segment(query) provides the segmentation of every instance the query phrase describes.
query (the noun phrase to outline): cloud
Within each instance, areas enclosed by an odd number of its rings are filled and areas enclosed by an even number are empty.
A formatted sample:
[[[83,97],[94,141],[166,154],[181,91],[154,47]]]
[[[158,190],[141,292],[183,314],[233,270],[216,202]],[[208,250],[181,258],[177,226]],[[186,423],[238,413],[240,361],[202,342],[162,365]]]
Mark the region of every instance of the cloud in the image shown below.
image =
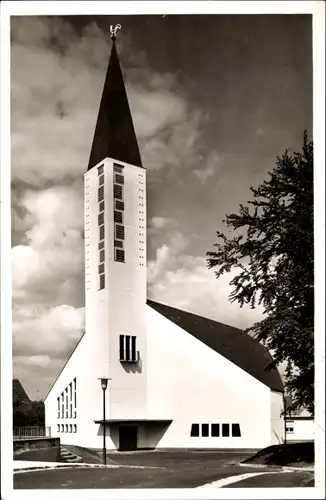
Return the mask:
[[[194,173],[199,179],[203,183],[214,175],[217,171],[220,161],[219,155],[214,151],[212,151],[204,161],[202,166],[201,168],[197,168],[193,170]]]

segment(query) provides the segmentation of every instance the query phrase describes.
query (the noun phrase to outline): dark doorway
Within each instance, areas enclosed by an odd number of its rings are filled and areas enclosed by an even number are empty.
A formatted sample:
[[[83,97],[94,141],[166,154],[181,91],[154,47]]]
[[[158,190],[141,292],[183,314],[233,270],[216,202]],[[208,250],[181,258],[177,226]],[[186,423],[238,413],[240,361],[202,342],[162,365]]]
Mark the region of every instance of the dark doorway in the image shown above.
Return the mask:
[[[137,426],[133,425],[129,425],[131,426],[123,426],[119,427],[119,451],[129,451],[136,450],[137,448]]]

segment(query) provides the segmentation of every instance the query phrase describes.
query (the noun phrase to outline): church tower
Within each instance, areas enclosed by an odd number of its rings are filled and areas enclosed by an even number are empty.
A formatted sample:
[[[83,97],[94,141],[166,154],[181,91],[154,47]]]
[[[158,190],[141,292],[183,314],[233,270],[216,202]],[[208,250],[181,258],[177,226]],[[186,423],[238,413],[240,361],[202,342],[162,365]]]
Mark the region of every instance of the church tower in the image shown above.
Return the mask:
[[[102,95],[88,167],[84,177],[85,231],[85,283],[86,337],[92,353],[92,380],[105,376],[110,379],[106,393],[108,419],[144,418],[146,411],[146,333],[145,316],[146,294],[146,172],[142,164],[114,37],[113,44]],[[96,390],[93,385],[89,390]]]

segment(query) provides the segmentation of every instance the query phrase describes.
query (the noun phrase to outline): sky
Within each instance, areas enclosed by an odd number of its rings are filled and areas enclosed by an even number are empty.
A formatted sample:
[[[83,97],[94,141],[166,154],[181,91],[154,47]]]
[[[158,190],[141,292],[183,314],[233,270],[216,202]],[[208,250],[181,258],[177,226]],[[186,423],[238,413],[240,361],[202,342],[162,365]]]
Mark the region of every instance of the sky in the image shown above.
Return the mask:
[[[213,248],[217,230],[226,230],[222,219],[251,198],[250,185],[256,186],[266,178],[284,148],[300,151],[304,127],[312,137],[312,32],[311,17],[302,15],[220,15],[140,16],[16,17],[11,19],[11,135],[13,328],[14,377],[19,378],[31,399],[44,397],[84,330],[83,174],[87,168],[104,78],[111,47],[109,27],[120,22],[122,29],[118,34],[117,46],[144,166],[147,170],[148,209],[148,298],[244,329],[262,317],[261,309],[241,308],[228,300],[233,273],[217,280],[213,270],[207,270],[206,251]]]

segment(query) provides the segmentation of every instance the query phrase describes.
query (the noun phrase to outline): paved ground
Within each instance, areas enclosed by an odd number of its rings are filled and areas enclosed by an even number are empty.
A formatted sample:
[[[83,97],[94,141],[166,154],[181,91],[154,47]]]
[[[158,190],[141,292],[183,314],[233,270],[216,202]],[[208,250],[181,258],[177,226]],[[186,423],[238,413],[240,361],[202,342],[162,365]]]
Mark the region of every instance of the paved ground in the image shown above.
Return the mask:
[[[271,488],[276,487],[280,488],[295,487],[314,487],[314,482],[313,473],[305,472],[286,472],[288,473],[272,474],[265,474],[258,476],[244,479],[244,480],[228,485],[227,487],[234,488]]]
[[[111,456],[115,463],[122,465],[142,466],[145,468],[136,468],[120,467],[116,468],[68,469],[57,469],[18,473],[14,474],[14,487],[18,489],[86,489],[95,488],[99,489],[110,488],[194,488],[231,476],[244,474],[248,472],[253,472],[253,468],[239,467],[237,463],[250,455],[250,453],[220,452],[213,451],[199,452],[168,452],[164,453],[146,452],[115,454]],[[279,481],[284,481],[283,477],[289,474],[275,474],[270,478],[266,475],[268,481],[273,482],[273,486],[279,486]],[[300,482],[302,473],[291,474],[293,486],[301,486]],[[253,487],[247,479],[240,483],[244,487]],[[273,469],[263,469],[267,471]]]

